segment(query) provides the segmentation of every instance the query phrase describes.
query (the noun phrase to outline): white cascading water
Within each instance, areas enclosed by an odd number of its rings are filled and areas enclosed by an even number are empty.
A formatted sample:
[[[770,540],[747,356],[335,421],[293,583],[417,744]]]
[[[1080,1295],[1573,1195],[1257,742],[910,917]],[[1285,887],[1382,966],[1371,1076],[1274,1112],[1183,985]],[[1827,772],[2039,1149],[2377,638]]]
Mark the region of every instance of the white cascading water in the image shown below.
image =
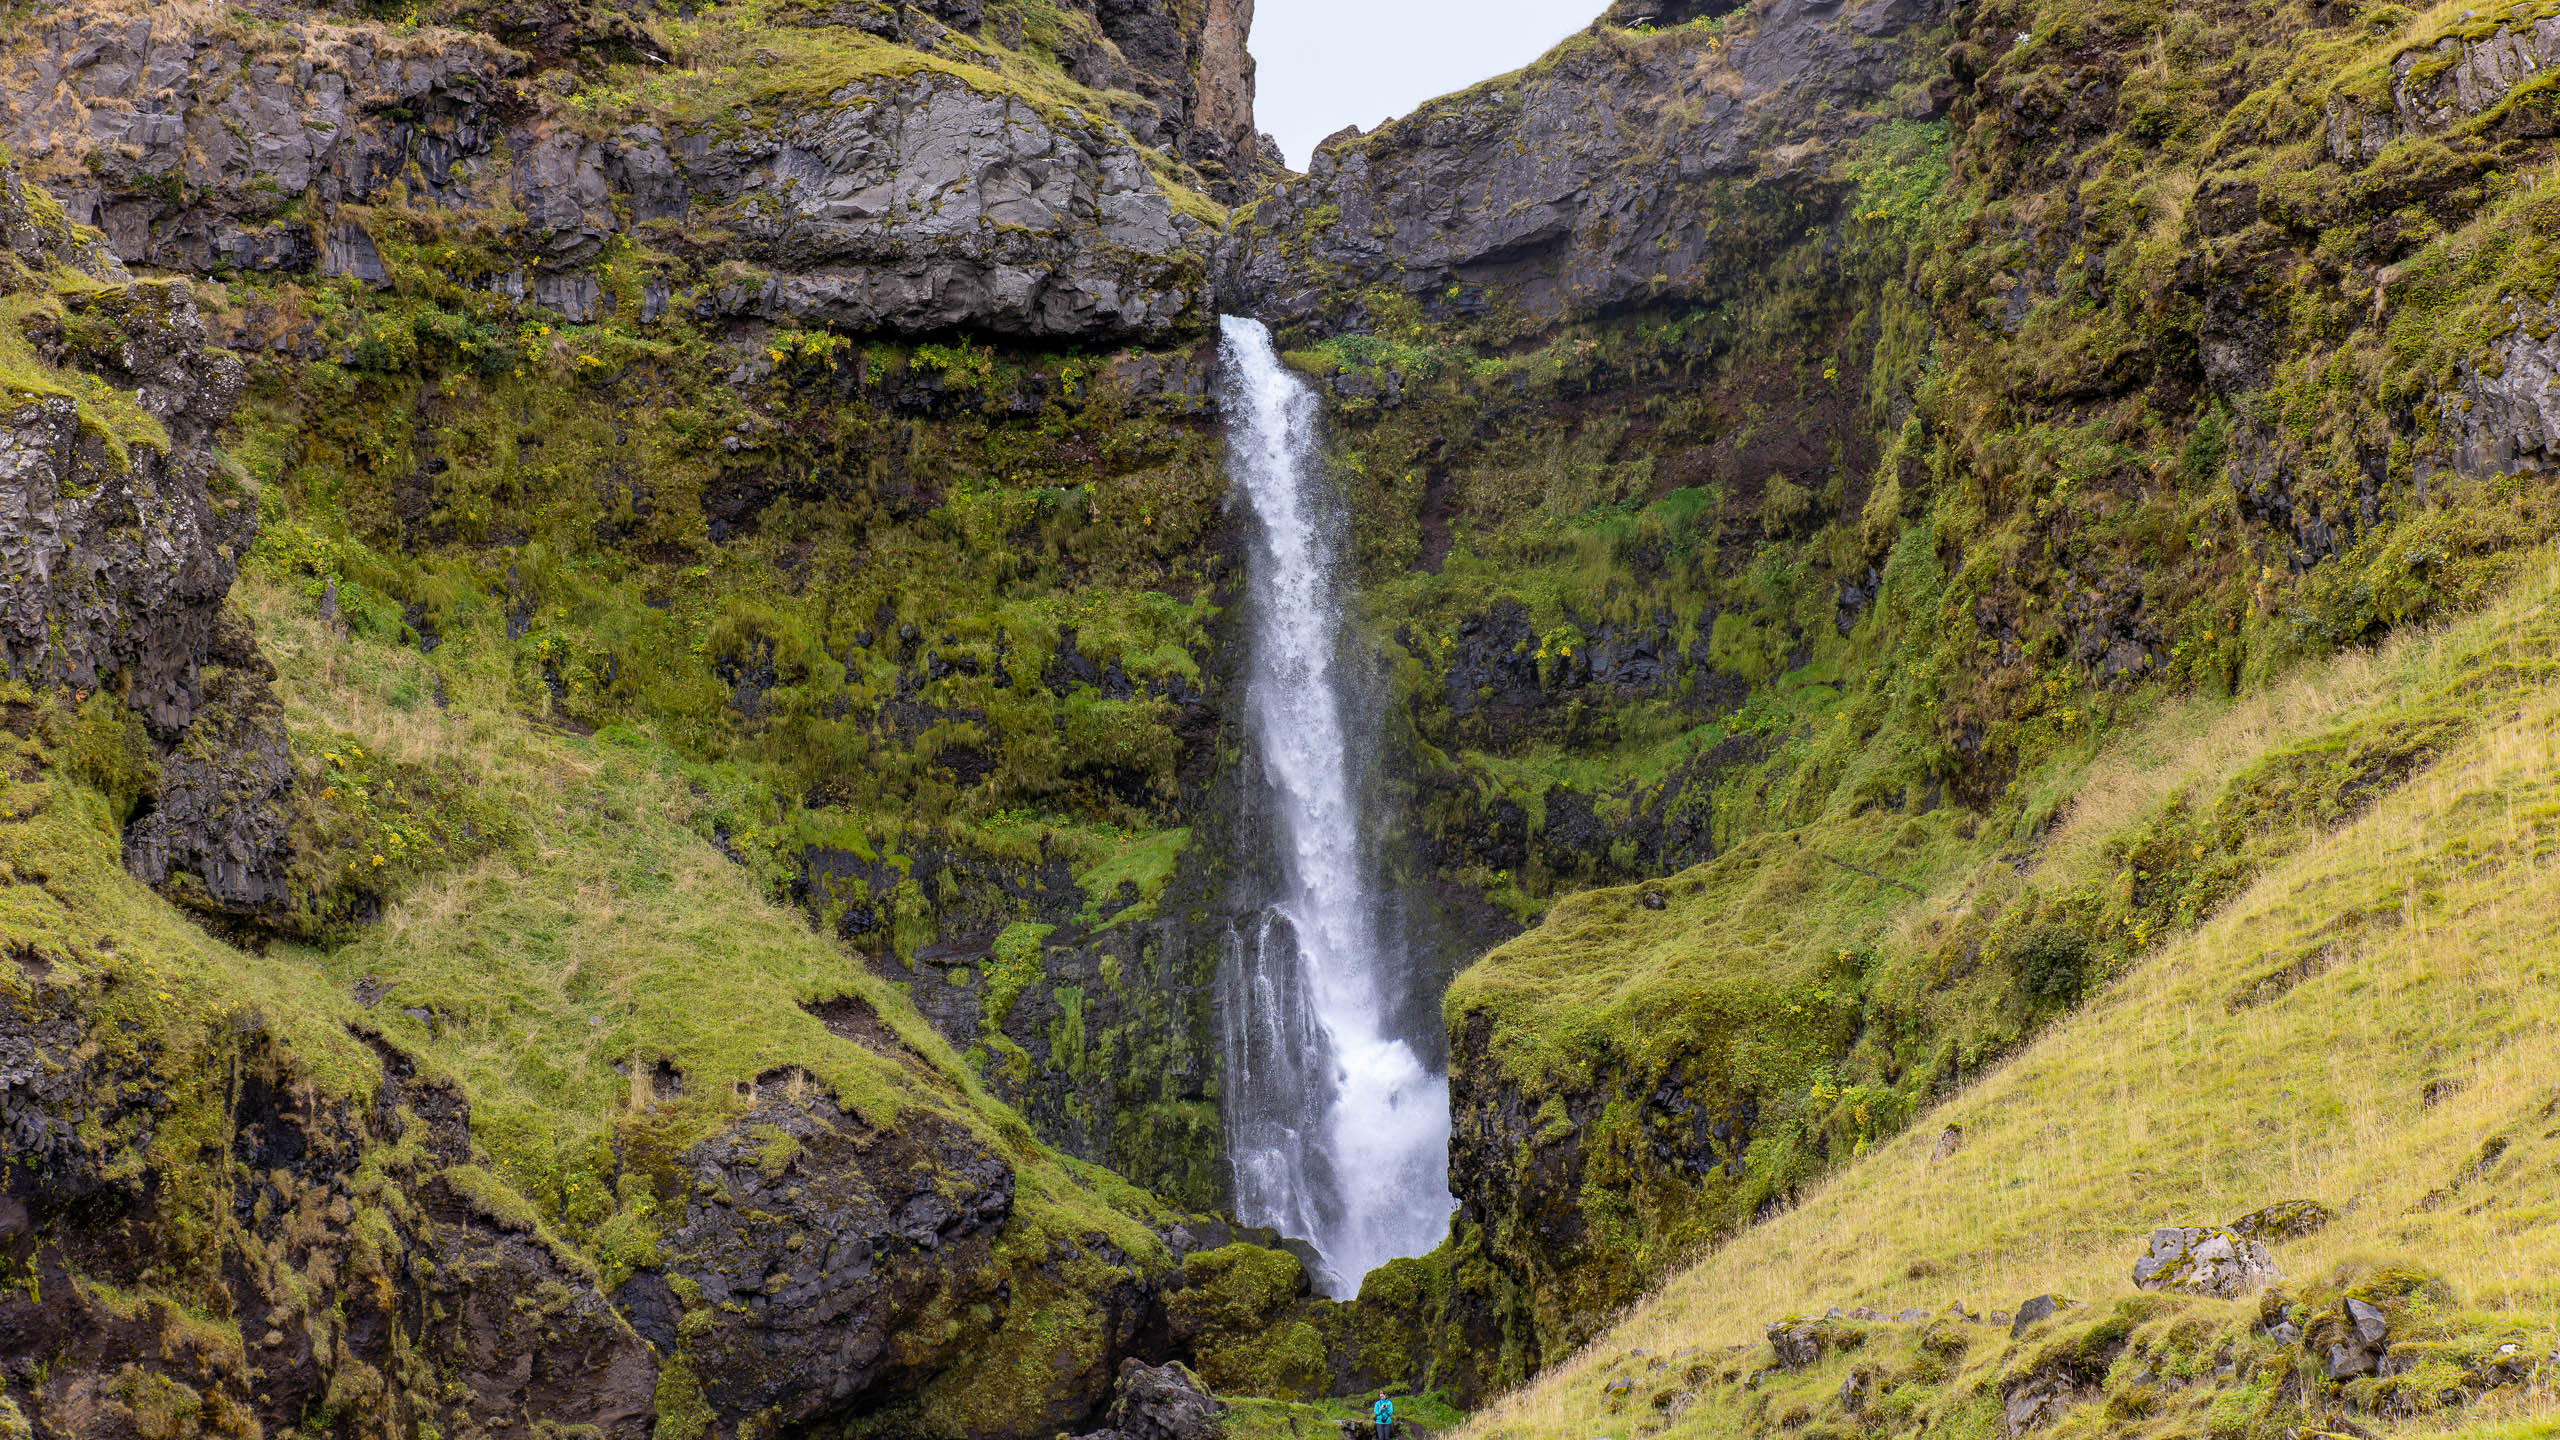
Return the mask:
[[[1346,616],[1337,568],[1345,520],[1317,465],[1318,398],[1282,365],[1266,327],[1252,319],[1222,319],[1229,476],[1255,516],[1249,583],[1250,653],[1244,699],[1265,785],[1278,859],[1277,898],[1228,937],[1224,979],[1225,1098],[1239,1218],[1311,1243],[1324,1263],[1319,1286],[1346,1299],[1377,1264],[1433,1249],[1448,1231],[1449,1082],[1386,1025],[1399,1006],[1400,952],[1385,946],[1351,723],[1362,708],[1339,663]]]

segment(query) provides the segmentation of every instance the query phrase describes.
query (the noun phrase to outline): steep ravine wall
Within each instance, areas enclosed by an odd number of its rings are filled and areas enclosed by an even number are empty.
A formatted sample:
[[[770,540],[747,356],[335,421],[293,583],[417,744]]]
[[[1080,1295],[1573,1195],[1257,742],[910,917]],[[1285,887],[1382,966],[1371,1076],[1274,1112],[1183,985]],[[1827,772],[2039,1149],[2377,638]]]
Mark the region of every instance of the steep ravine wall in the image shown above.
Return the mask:
[[[1867,101],[1817,107],[1818,84],[1755,93],[1755,44],[1808,23],[1796,6],[1763,6],[1575,40],[1547,60],[1366,136],[1344,136],[1242,226],[1231,263],[1335,393],[1339,462],[1359,485],[1381,636],[1432,758],[1416,817],[1445,867],[1545,923],[1477,963],[1451,991],[1461,1236],[1438,1264],[1472,1319],[1420,1322],[1416,1374],[1520,1374],[1569,1350],[1679,1261],[1768,1213],[2032,1035],[2050,1017],[2477,723],[2476,706],[2274,755],[2232,787],[2126,820],[2113,884],[2065,889],[2021,881],[2091,749],[2161,694],[2242,694],[2304,658],[2479,603],[2555,521],[2540,471],[2548,197],[2512,178],[2548,161],[2531,10],[2460,17],[2189,8],[2169,17],[2055,5],[1966,5],[1915,22],[1909,70],[1882,69]],[[1723,96],[1794,95],[1745,112],[1750,178],[1713,190]],[[1656,883],[1646,868],[1674,833],[1698,867]],[[1473,1331],[1473,1355],[1432,1371],[1427,1350]],[[1893,13],[1873,6],[1824,12],[1850,30]],[[1725,246],[1695,248],[1683,226],[1724,226]]]
[[[1268,1254],[1044,1146],[1025,1125],[1207,1208],[1221,1192],[1203,973],[1148,920],[1186,857],[1184,818],[1213,780],[1218,481],[1195,356],[1208,201],[1258,168],[1241,8],[1068,14],[1026,43],[1018,6],[675,21],[589,9],[424,16],[63,5],[11,22],[5,382],[16,405],[8,933],[0,1421],[45,1433],[730,1434],[849,1425],[888,1434],[1044,1436],[1101,1422],[1120,1360],[1194,1355],[1222,1321],[1166,1308],[1192,1251]],[[591,860],[621,868],[611,893],[691,886],[714,938],[662,949],[676,915],[609,925],[633,978],[709,1005],[739,982],[779,987],[708,1028],[584,992],[536,960],[507,1006],[473,997],[522,917],[459,938],[478,959],[453,972],[403,902],[493,873],[529,904]],[[689,779],[582,801],[593,835],[544,810],[597,774],[578,760],[515,792],[505,767],[637,723]],[[1020,1005],[951,1017],[959,1054],[898,989],[946,985],[937,940]],[[504,1043],[536,1073],[494,1077],[467,1057],[555,982],[588,1011],[563,1034]],[[1081,962],[990,977],[1014,926],[1062,926]],[[778,46],[743,92],[701,86],[768,19]],[[1108,343],[1152,336],[1164,350],[1103,360],[997,351],[988,342]],[[1021,504],[968,498],[985,475],[1022,485]],[[114,255],[190,278],[130,284]],[[939,338],[863,349],[831,330]],[[759,893],[806,907],[779,931]],[[198,935],[134,880],[197,913]]]
[[[2550,233],[2540,16],[1901,2],[1624,7],[1544,60],[1324,151],[1255,197],[1242,6],[856,4],[248,10],[66,3],[8,23],[10,149],[105,241],[83,240],[26,187],[0,369],[29,435],[16,473],[55,487],[13,540],[13,816],[9,1112],[48,1158],[9,1170],[6,1404],[58,1428],[529,1431],[536,1421],[727,1436],[748,1425],[1028,1436],[1098,1421],[1118,1359],[1182,1357],[1231,1394],[1422,1386],[1472,1401],[1553,1361],[1656,1279],[1871,1145],[2472,723],[2464,707],[2303,752],[2128,830],[2113,885],[2048,894],[2028,872],[2083,756],[2158,696],[2245,693],[2297,660],[2475,604],[2548,529]],[[1229,607],[1236,581],[1203,327],[1220,306],[1261,312],[1327,394],[1389,712],[1396,880],[1452,969],[1459,1227],[1442,1253],[1381,1270],[1356,1307],[1308,1302],[1294,1261],[1202,1215],[1223,1200],[1211,976],[1239,880]],[[526,959],[558,1022],[498,1044],[479,974],[515,935],[452,921],[478,877],[618,908],[672,874],[720,899],[718,933],[622,918],[642,980],[708,1007],[738,975],[771,981],[723,1023],[772,1040],[754,1053]],[[880,1348],[820,1354],[795,1311],[876,1330]],[[194,282],[127,284],[108,255]],[[1961,898],[1914,930],[1919,892]],[[541,1062],[492,1076],[489,1046]],[[540,783],[489,784],[531,754]]]

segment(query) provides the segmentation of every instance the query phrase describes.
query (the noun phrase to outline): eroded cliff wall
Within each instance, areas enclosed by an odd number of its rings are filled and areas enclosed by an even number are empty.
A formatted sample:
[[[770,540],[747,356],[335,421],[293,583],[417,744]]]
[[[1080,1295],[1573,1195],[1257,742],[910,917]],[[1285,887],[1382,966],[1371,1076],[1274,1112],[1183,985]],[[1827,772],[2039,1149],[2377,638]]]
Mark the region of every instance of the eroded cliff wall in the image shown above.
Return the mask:
[[[1415,1374],[1518,1373],[1565,1352],[1680,1259],[1767,1215],[2015,1047],[2056,1014],[2494,712],[2458,702],[2339,734],[2124,822],[2109,883],[2025,879],[2089,752],[2161,696],[2245,694],[2305,658],[2481,603],[2552,528],[2538,406],[2548,198],[2520,177],[2548,162],[2536,12],[1957,5],[1942,13],[1775,4],[1659,15],[1627,6],[1546,60],[1366,135],[1343,136],[1239,227],[1231,272],[1334,391],[1338,462],[1356,487],[1381,645],[1416,727],[1414,837],[1421,867],[1544,923],[1478,962],[1451,990],[1461,1234],[1436,1268],[1393,1281],[1420,1319]]]

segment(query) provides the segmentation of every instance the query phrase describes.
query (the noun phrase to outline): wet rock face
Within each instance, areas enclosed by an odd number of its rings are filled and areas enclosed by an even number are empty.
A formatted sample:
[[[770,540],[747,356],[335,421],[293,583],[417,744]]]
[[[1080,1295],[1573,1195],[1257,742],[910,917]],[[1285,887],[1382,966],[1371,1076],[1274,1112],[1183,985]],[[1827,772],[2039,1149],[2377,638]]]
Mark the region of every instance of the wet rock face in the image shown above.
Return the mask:
[[[958,1359],[909,1332],[937,1312],[997,1300],[1005,1275],[992,1261],[992,1246],[1013,1210],[1014,1180],[1009,1165],[957,1130],[919,1115],[888,1131],[873,1131],[812,1088],[794,1099],[790,1079],[776,1076],[770,1095],[722,1133],[688,1151],[676,1167],[690,1185],[679,1220],[664,1233],[665,1270],[636,1276],[615,1298],[665,1355],[685,1354],[715,1412],[730,1419],[765,1413],[789,1425],[813,1419]],[[708,1328],[689,1338],[688,1315],[703,1316]]]
[[[255,536],[256,510],[242,486],[219,468],[214,435],[230,418],[242,386],[239,362],[207,344],[202,322],[184,282],[137,282],[73,231],[15,169],[0,170],[0,243],[16,263],[18,280],[0,276],[0,289],[47,290],[64,273],[86,277],[32,310],[23,332],[36,355],[63,379],[44,382],[52,392],[88,386],[86,399],[40,390],[0,392],[0,660],[11,677],[75,692],[111,691],[128,703],[149,734],[160,774],[127,850],[136,874],[198,909],[240,919],[276,919],[286,908],[290,846],[282,807],[293,781],[270,672],[242,623],[223,610],[240,561]],[[126,395],[136,413],[118,419]]]
[[[1495,318],[1526,327],[1643,304],[1705,299],[1726,267],[1784,239],[1803,224],[1802,202],[1823,200],[1830,149],[1876,119],[1852,113],[1898,80],[1908,57],[1888,41],[1934,18],[1933,0],[1873,0],[1849,7],[1778,5],[1731,40],[1686,30],[1641,39],[1599,32],[1519,75],[1446,98],[1365,138],[1352,131],[1321,146],[1305,180],[1277,185],[1220,256],[1223,305],[1325,330],[1360,329],[1368,320],[1355,292],[1376,286],[1419,298],[1435,319]],[[1731,185],[1759,178],[1747,196]]]
[[[586,323],[615,302],[589,271],[614,237],[630,234],[708,265],[743,257],[757,268],[678,297],[653,290],[652,308],[674,301],[699,316],[780,319],[918,334],[964,329],[1026,339],[1123,340],[1164,336],[1208,321],[1202,224],[1175,212],[1138,145],[1163,144],[1242,178],[1259,172],[1242,35],[1250,5],[1221,0],[1206,17],[1180,17],[1162,0],[1105,0],[1103,24],[1129,33],[1094,83],[1155,83],[1146,113],[1113,118],[1044,108],[934,70],[866,77],[808,101],[775,101],[686,134],[636,122],[606,134],[556,116],[562,87],[491,37],[437,28],[401,35],[315,21],[259,32],[170,7],[63,12],[27,29],[0,74],[0,136],[61,186],[73,218],[100,226],[122,258],[175,269],[313,271],[380,287],[391,279],[375,237],[341,207],[386,203],[396,194],[452,212],[502,215],[523,269],[490,277],[492,287]],[[975,24],[974,6],[881,6],[893,38],[921,45]],[[806,17],[877,32],[869,7]],[[686,224],[719,231],[716,253],[694,254]],[[1215,122],[1194,133],[1194,109]]]

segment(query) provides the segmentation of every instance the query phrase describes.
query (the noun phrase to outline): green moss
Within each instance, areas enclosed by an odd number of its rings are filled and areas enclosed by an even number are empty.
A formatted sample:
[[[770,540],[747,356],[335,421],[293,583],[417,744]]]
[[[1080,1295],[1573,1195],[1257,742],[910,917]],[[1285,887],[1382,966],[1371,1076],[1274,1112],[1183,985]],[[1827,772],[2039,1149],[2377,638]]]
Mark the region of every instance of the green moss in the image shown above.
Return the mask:
[[[130,817],[140,800],[153,789],[159,771],[142,721],[119,697],[102,690],[80,703],[75,720],[64,726],[64,764],[72,774],[107,798],[111,813],[121,820]]]
[[[1178,1329],[1192,1336],[1196,1363],[1204,1380],[1217,1392],[1291,1400],[1322,1394],[1331,1374],[1325,1334],[1295,1312],[1308,1283],[1299,1261],[1288,1253],[1241,1243],[1192,1254],[1183,1260],[1183,1286],[1169,1297],[1168,1312]]]
[[[1153,919],[1157,904],[1191,840],[1190,828],[1175,828],[1151,834],[1112,855],[1109,859],[1078,874],[1075,881],[1087,898],[1077,917],[1082,925],[1107,927]]]
[[[982,1002],[982,1024],[991,1028],[1000,1027],[1009,1016],[1021,992],[1044,977],[1045,942],[1056,926],[1018,921],[1005,929],[992,944],[989,962],[982,971],[986,982]]]
[[[541,1230],[541,1217],[530,1202],[499,1178],[476,1166],[449,1166],[441,1173],[443,1181],[457,1192],[483,1217],[503,1227],[530,1235]]]
[[[705,1440],[711,1431],[715,1417],[691,1368],[681,1359],[670,1357],[660,1360],[654,1397],[655,1435],[662,1440]]]
[[[120,474],[131,468],[133,449],[146,448],[165,456],[171,444],[165,425],[141,406],[136,397],[81,369],[58,367],[39,356],[26,338],[29,325],[48,324],[59,331],[70,317],[60,297],[52,294],[0,294],[0,403],[13,411],[29,403],[51,398],[73,403],[81,432],[103,444],[113,469]],[[126,322],[147,324],[149,306],[169,306],[174,297],[156,286],[143,306],[120,303],[121,311],[143,310]],[[104,292],[126,303],[134,291]],[[111,327],[118,317],[104,317]]]
[[[758,1170],[769,1184],[778,1183],[788,1172],[802,1150],[798,1139],[777,1126],[767,1124],[751,1127],[749,1135],[757,1141],[755,1153]]]

